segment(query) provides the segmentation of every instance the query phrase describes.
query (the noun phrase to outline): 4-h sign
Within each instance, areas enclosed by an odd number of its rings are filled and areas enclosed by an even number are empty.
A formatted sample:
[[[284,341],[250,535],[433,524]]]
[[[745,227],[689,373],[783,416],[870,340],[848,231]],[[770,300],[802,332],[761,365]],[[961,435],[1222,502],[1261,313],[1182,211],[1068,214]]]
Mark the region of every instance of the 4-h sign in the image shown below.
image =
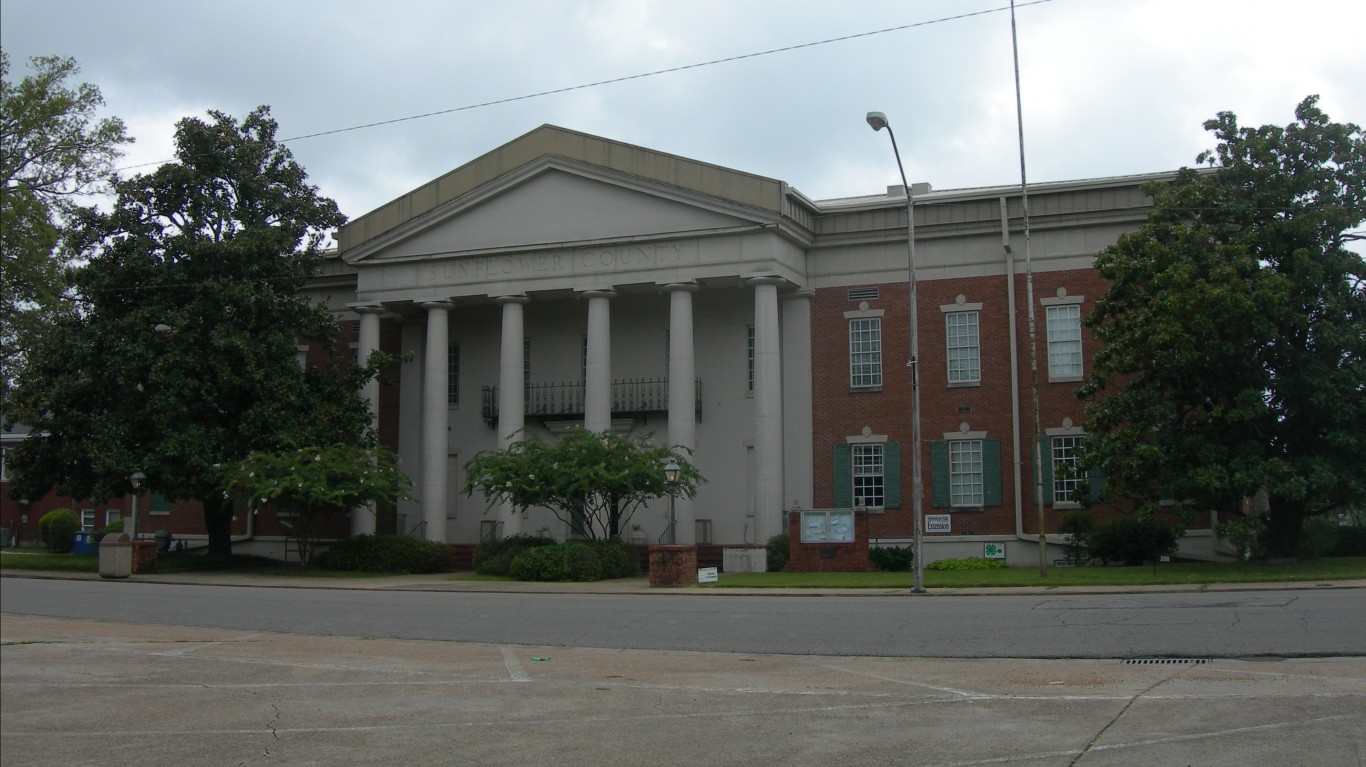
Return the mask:
[[[1006,547],[1004,543],[985,543],[983,551],[984,558],[989,559],[997,559],[1004,560],[1006,557]]]

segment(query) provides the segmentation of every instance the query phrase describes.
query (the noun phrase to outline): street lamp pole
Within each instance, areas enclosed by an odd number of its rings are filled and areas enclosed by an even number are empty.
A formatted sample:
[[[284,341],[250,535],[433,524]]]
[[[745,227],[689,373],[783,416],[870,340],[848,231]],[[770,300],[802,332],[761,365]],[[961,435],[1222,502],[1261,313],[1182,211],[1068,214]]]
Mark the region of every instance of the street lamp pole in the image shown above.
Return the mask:
[[[676,490],[679,478],[680,467],[672,457],[664,467],[664,478],[669,490],[670,500],[669,535],[669,545],[676,545],[676,525],[675,506]]]
[[[135,470],[128,478],[133,489],[133,493],[131,507],[131,523],[129,532],[130,540],[137,541],[138,529],[138,503],[141,487],[146,478],[145,474],[140,471]]]
[[[894,133],[886,115],[880,112],[869,112],[865,119],[875,132],[886,128],[891,141],[906,195],[907,226],[910,357],[908,366],[911,370],[912,397],[911,402],[912,432],[912,502],[914,527],[913,538],[913,593],[924,593],[923,518],[922,444],[918,363],[918,350],[919,342],[913,196],[912,188],[907,181]]]

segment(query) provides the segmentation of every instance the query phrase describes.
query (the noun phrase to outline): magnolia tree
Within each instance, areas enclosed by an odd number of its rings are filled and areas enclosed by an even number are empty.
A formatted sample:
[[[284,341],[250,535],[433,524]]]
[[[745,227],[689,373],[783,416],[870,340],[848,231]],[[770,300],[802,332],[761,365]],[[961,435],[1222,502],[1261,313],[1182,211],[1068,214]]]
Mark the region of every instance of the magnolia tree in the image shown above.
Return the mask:
[[[605,539],[618,536],[637,509],[651,500],[669,495],[671,488],[665,481],[663,467],[672,459],[679,467],[679,478],[672,490],[677,497],[694,498],[698,485],[705,481],[684,455],[687,450],[652,444],[649,435],[633,440],[608,431],[598,433],[575,429],[552,443],[534,438],[515,442],[505,450],[480,451],[465,465],[467,480],[462,492],[468,496],[480,490],[490,505],[505,504],[522,513],[532,507],[547,507],[562,521],[589,539]]]
[[[301,560],[307,564],[312,542],[336,516],[350,509],[355,513],[373,513],[373,505],[387,505],[406,498],[412,482],[398,470],[396,456],[387,449],[341,444],[318,448],[309,448],[280,452],[253,452],[246,458],[219,469],[224,491],[229,496],[250,498],[253,504],[274,504],[279,511],[294,514],[293,529],[300,541]]]

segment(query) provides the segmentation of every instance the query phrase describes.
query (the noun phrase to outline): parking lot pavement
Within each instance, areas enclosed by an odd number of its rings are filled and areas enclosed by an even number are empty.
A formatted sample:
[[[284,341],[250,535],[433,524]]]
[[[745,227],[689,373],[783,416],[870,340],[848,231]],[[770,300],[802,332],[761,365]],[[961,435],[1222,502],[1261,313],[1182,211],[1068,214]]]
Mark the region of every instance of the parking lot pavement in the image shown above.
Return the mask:
[[[1358,765],[1366,758],[1366,658],[1125,665],[1118,661],[954,660],[661,652],[489,645],[276,634],[5,615],[0,623],[0,748],[4,765],[351,765],[391,763],[410,765],[706,765],[761,764],[806,765]]]

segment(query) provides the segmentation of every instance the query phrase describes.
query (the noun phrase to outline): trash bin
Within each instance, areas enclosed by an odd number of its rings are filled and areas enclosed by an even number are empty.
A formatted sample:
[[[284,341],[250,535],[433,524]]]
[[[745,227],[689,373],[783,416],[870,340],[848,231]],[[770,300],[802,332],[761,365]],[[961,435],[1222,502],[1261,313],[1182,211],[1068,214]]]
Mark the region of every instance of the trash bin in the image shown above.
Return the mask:
[[[105,536],[99,548],[99,575],[104,578],[127,578],[131,576],[133,568],[133,545],[126,533],[118,533]]]
[[[156,545],[156,551],[159,553],[165,553],[171,551],[171,545],[173,540],[173,536],[171,532],[165,529],[161,529],[154,534],[154,538]]]
[[[80,555],[89,554],[94,551],[93,537],[91,533],[85,532],[78,532],[73,534],[71,553]]]

